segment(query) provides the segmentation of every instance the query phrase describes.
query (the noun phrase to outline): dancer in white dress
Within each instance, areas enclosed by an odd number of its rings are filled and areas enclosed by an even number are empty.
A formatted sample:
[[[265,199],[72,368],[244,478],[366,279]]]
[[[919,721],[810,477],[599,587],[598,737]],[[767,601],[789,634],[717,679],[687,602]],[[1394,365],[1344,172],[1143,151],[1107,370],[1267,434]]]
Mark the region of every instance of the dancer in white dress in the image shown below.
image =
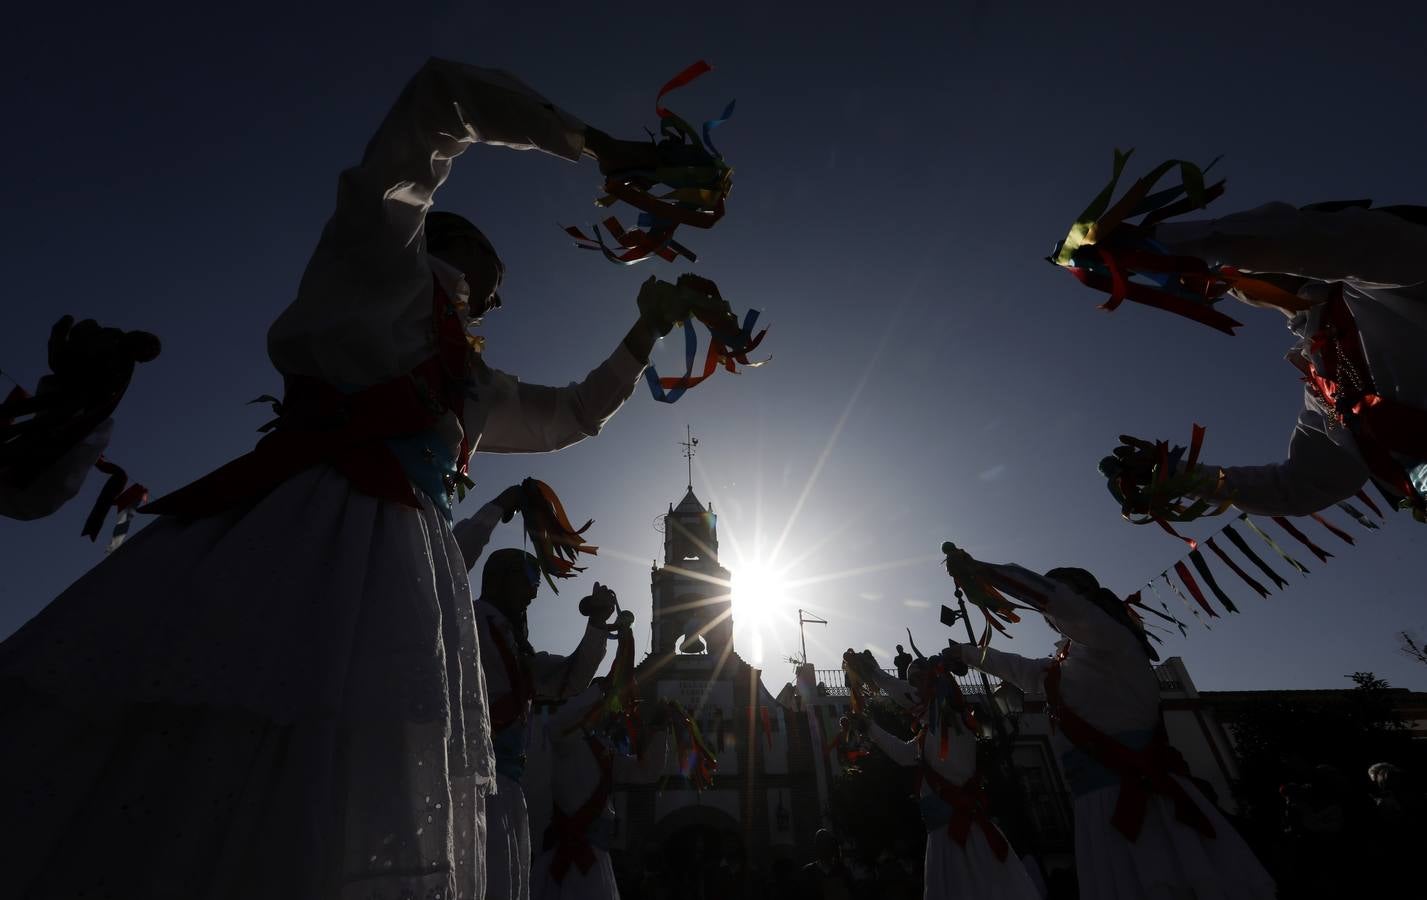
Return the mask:
[[[495,779],[485,687],[465,563],[447,518],[470,451],[551,452],[596,433],[636,386],[654,341],[700,300],[652,279],[641,293],[641,317],[612,354],[581,382],[562,388],[527,385],[485,364],[464,329],[498,304],[501,263],[478,229],[458,217],[426,215],[455,158],[477,143],[541,150],[572,160],[591,154],[605,170],[638,166],[650,145],[618,142],[568,116],[508,74],[432,59],[414,77],[367,147],[361,163],[340,175],[336,205],[292,304],[271,328],[268,350],[287,388],[277,424],[252,452],[149,508],[163,516],[94,568],[0,647],[0,867],[9,897],[246,898],[257,900],[399,897],[477,900],[485,895],[484,805]]]
[[[1276,895],[1275,883],[1234,829],[1190,781],[1183,759],[1167,742],[1148,640],[1117,598],[1082,569],[1055,569],[1043,577],[1018,566],[978,563],[955,548],[961,569],[979,571],[997,589],[1039,609],[1051,626],[1065,636],[1054,659],[1031,659],[989,648],[953,644],[943,655],[993,674],[1029,693],[1044,694],[1054,727],[1053,741],[1074,795],[1076,868],[1082,897],[1110,900],[1159,900],[1269,900]]]
[[[641,725],[632,747],[624,707],[612,711],[613,673],[598,680],[558,709],[547,724],[552,744],[552,817],[532,873],[534,900],[617,900],[619,894],[607,848],[615,832],[615,811],[611,797],[614,784],[645,783],[656,780],[669,762],[667,721],[657,710]]]
[[[101,461],[114,427],[112,415],[128,387],[137,363],[153,361],[160,352],[160,342],[153,334],[99,326],[93,319],[76,322],[72,316],[64,316],[52,327],[47,349],[50,374],[41,378],[33,395],[17,384],[0,405],[0,516],[28,521],[51,515],[76,495],[97,463],[111,474],[111,485],[102,491],[91,519],[98,517],[116,500],[125,480],[121,469]]]
[[[562,700],[586,690],[605,656],[610,634],[606,623],[618,605],[613,591],[597,583],[579,607],[589,619],[580,643],[568,657],[534,650],[529,640],[526,611],[540,589],[538,559],[522,550],[511,548],[494,552],[484,566],[480,596],[475,601],[476,621],[488,694],[497,791],[487,801],[487,897],[526,900],[530,895],[531,854],[528,810],[522,785],[530,727],[530,708],[534,699]]]
[[[907,681],[895,678],[873,664],[859,667],[896,703],[912,712],[921,728],[914,740],[904,742],[866,717],[867,733],[875,745],[898,765],[918,768],[920,775],[919,800],[927,833],[924,874],[924,899],[931,900],[972,897],[988,900],[1040,900],[1021,860],[990,816],[984,788],[977,771],[975,723],[952,673],[938,660],[916,659],[907,666]],[[937,721],[935,732],[929,735],[929,703],[936,701],[938,680],[952,697],[947,722]],[[945,732],[945,754],[940,746]],[[966,667],[954,664],[963,674]]]
[[[1275,516],[1308,515],[1350,498],[1372,481],[1392,503],[1408,509],[1420,521],[1427,521],[1427,207],[1372,207],[1369,200],[1298,207],[1278,202],[1211,220],[1159,223],[1145,233],[1167,253],[1249,273],[1279,290],[1230,293],[1240,300],[1283,312],[1296,342],[1288,357],[1305,382],[1303,401],[1284,461],[1262,465],[1200,466],[1194,496],[1231,503],[1247,513]],[[1143,465],[1153,462],[1153,448],[1136,441],[1116,452]]]

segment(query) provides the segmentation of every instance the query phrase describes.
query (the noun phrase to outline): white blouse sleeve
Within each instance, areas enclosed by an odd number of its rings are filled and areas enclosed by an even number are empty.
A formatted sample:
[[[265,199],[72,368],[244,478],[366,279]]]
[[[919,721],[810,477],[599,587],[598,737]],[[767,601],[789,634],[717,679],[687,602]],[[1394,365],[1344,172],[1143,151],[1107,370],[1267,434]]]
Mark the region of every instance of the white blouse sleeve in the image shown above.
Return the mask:
[[[1284,462],[1257,466],[1224,467],[1225,487],[1237,508],[1250,514],[1297,516],[1319,511],[1351,497],[1366,483],[1370,476],[1367,466],[1354,450],[1336,443],[1327,435],[1322,415],[1306,401],[1291,438],[1287,458]]]
[[[529,660],[534,689],[538,697],[552,699],[562,699],[582,691],[590,685],[607,651],[608,633],[602,629],[587,624],[584,635],[573,653],[568,656],[538,651]]]
[[[973,644],[953,644],[961,652],[961,658],[964,663],[1010,683],[1027,693],[1041,693],[1044,675],[1050,661],[1045,658],[1033,659],[987,647],[983,655],[982,650]]]
[[[269,355],[283,373],[314,376],[342,386],[366,386],[404,375],[426,359],[433,350],[431,327],[432,276],[426,250],[424,223],[434,194],[449,174],[453,160],[473,144],[484,143],[524,150],[537,149],[574,161],[583,151],[584,126],[508,73],[432,58],[412,78],[368,145],[360,163],[340,174],[335,208],[302,279],[297,297],[269,330]]]
[[[883,729],[869,718],[867,722],[869,739],[896,764],[902,766],[914,766],[917,762],[917,752],[916,741],[902,741]]]
[[[40,472],[33,482],[20,489],[0,484],[0,516],[21,520],[32,520],[42,518],[55,512],[79,493],[88,475],[108,445],[114,424],[112,419],[105,419],[71,448]]]
[[[1254,272],[1286,273],[1324,281],[1346,281],[1384,285],[1409,285],[1427,281],[1427,228],[1383,211],[1353,207],[1332,212],[1302,210],[1285,203],[1273,203],[1213,220],[1162,223],[1154,229],[1153,237],[1173,252],[1198,257],[1212,263],[1230,265]]]
[[[558,450],[598,433],[604,424],[632,394],[646,366],[621,343],[613,354],[579,382],[560,387],[524,384],[512,375],[491,369],[489,383],[477,387],[478,401],[468,402],[468,410],[483,417],[480,428],[469,427],[467,432],[481,434],[477,451],[492,453],[543,452]]]
[[[499,504],[491,502],[484,505],[473,515],[456,524],[452,530],[462,553],[468,571],[474,568],[495,529],[500,523],[505,511]]]

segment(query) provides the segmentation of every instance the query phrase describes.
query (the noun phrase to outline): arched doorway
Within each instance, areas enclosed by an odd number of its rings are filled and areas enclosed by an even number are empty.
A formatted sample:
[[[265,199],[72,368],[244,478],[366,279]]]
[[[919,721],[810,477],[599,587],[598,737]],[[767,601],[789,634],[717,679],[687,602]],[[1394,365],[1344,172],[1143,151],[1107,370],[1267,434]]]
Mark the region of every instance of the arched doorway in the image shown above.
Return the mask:
[[[658,857],[661,870],[660,875],[681,900],[718,900],[741,895],[748,879],[747,851],[739,823],[725,812],[708,806],[693,805],[675,810],[656,823]]]

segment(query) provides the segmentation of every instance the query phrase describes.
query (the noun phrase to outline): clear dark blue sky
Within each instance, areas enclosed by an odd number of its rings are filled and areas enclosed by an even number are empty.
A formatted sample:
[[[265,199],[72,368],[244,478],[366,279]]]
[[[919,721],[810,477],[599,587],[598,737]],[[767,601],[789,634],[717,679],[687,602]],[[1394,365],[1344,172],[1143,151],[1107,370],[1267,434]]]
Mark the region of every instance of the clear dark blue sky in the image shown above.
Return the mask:
[[[11,22],[0,72],[6,117],[0,366],[29,384],[40,375],[48,324],[67,311],[161,334],[164,356],[140,371],[120,413],[111,455],[158,492],[177,487],[250,447],[268,411],[243,403],[281,386],[265,355],[265,328],[289,300],[332,201],[337,171],[352,162],[405,81],[429,54],[511,69],[567,110],[618,136],[642,135],[658,84],[697,57],[718,70],[674,98],[690,119],[708,115],[736,96],[739,110],[718,138],[738,173],[728,217],[713,233],[688,236],[734,306],[764,308],[774,363],[737,379],[721,375],[668,408],[639,392],[599,438],[553,456],[475,460],[479,496],[533,473],[555,485],[575,515],[593,515],[602,555],[587,574],[613,585],[642,619],[648,614],[648,566],[661,544],[650,523],[685,487],[678,447],[686,421],[702,436],[694,487],[716,506],[728,564],[771,555],[791,568],[785,606],[813,608],[834,623],[811,633],[814,661],[830,668],[845,645],[890,647],[908,624],[941,642],[935,607],[951,594],[935,552],[947,538],[988,559],[1087,566],[1118,591],[1131,591],[1180,555],[1172,538],[1122,523],[1094,468],[1119,432],[1183,438],[1194,420],[1209,426],[1208,460],[1251,464],[1281,457],[1301,398],[1296,373],[1281,359],[1291,340],[1277,315],[1243,308],[1236,339],[1142,307],[1097,313],[1098,298],[1040,260],[1106,176],[1112,146],[1136,146],[1142,168],[1165,157],[1224,158],[1225,210],[1275,199],[1427,202],[1427,81],[1420,66],[1427,26],[1418,3],[1049,4],[952,2],[913,4],[724,2],[624,16],[607,4],[187,4],[158,9],[37,5]],[[439,202],[480,222],[507,260],[506,308],[487,321],[488,359],[528,380],[563,384],[606,356],[632,320],[637,284],[652,271],[670,278],[680,270],[660,263],[622,270],[569,247],[555,224],[589,221],[597,180],[593,166],[479,147],[460,159]],[[1421,576],[1427,530],[1402,516],[1267,602],[1236,590],[1245,613],[1170,643],[1202,688],[1344,687],[1344,673],[1371,669],[1400,685],[1427,689],[1427,670],[1395,652],[1395,630],[1427,626]],[[10,633],[102,555],[77,535],[96,483],[78,501],[43,523],[1,522],[0,635]],[[782,682],[798,633],[741,603],[738,648]],[[576,640],[578,584],[540,600],[532,625],[552,650]],[[1007,646],[1038,655],[1051,643],[1045,627],[1027,623]]]

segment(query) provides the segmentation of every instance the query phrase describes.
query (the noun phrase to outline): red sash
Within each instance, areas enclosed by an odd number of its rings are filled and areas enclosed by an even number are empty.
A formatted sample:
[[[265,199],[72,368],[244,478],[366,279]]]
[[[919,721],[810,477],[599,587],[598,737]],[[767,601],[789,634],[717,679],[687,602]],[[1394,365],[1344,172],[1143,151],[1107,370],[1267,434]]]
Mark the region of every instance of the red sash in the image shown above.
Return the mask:
[[[961,786],[956,785],[936,772],[925,758],[925,728],[918,736],[918,743],[921,778],[937,797],[951,809],[951,817],[946,827],[948,836],[964,849],[973,824],[980,828],[997,859],[1002,861],[1006,859],[1009,848],[1006,838],[990,819],[987,813],[988,805],[984,781],[975,773]]]
[[[1181,754],[1168,743],[1163,718],[1159,715],[1151,743],[1143,750],[1133,750],[1095,728],[1066,705],[1060,693],[1061,665],[1069,647],[1051,662],[1045,681],[1047,705],[1052,721],[1068,740],[1097,763],[1120,777],[1119,793],[1111,820],[1115,828],[1131,842],[1136,841],[1142,829],[1150,795],[1159,794],[1173,800],[1177,820],[1209,839],[1216,837],[1213,825],[1174,775],[1189,777],[1188,767]]]
[[[213,515],[262,497],[290,478],[318,464],[330,464],[364,494],[418,508],[421,504],[400,462],[385,440],[429,430],[447,410],[462,416],[465,386],[473,359],[458,312],[437,283],[433,292],[435,353],[409,375],[347,394],[316,378],[287,376],[278,424],[251,451],[194,482],[141,508],[140,512],[195,518]],[[470,452],[469,442],[463,438],[457,463],[460,472],[466,473]]]
[[[596,860],[589,838],[589,829],[604,812],[612,789],[613,757],[609,749],[594,736],[587,736],[586,741],[600,769],[600,778],[592,795],[572,814],[567,815],[555,803],[551,822],[545,832],[542,848],[555,851],[550,863],[550,873],[557,883],[561,883],[573,863],[583,875],[587,873]]]
[[[1325,308],[1320,329],[1309,341],[1314,361],[1300,361],[1308,386],[1336,415],[1336,420],[1352,433],[1360,453],[1374,476],[1408,498],[1415,509],[1427,511],[1427,501],[1416,489],[1401,465],[1391,454],[1398,452],[1427,462],[1427,412],[1382,396],[1376,392],[1355,321],[1344,297],[1342,284],[1337,284]]]
[[[491,698],[489,712],[493,732],[498,732],[525,719],[534,694],[532,679],[527,665],[516,657],[515,652],[508,644],[501,630],[494,620],[487,617],[488,630],[500,656],[507,675],[509,691],[496,698]]]

